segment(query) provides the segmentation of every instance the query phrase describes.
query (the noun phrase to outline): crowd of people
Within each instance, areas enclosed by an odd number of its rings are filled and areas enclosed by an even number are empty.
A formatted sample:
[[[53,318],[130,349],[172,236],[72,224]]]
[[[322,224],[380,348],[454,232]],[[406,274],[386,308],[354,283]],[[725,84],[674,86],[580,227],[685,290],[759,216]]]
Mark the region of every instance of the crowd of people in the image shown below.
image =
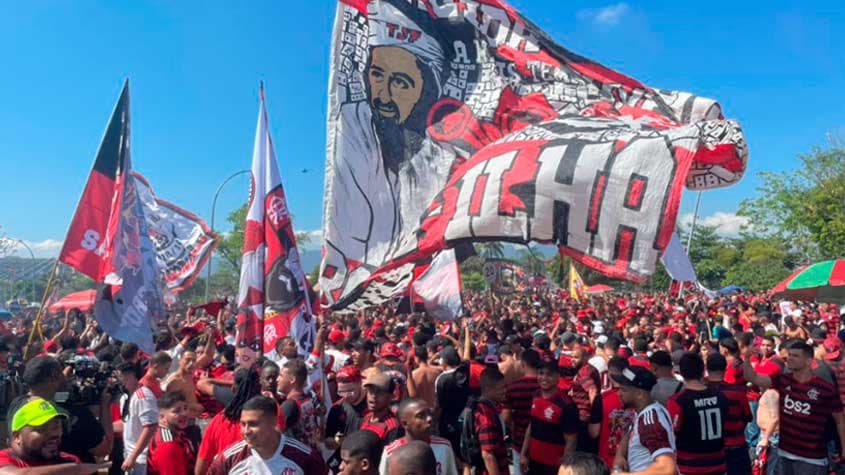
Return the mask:
[[[530,289],[512,294],[465,293],[462,319],[438,322],[421,313],[401,314],[389,305],[353,313],[327,313],[320,316],[313,353],[302,355],[292,337],[280,337],[272,351],[247,368],[237,362],[235,308],[223,305],[173,309],[157,337],[153,355],[103,334],[91,315],[77,311],[45,320],[31,342],[32,317],[17,317],[0,328],[0,463],[0,474],[86,474],[104,470],[114,474],[372,474],[389,475],[526,474],[590,474],[629,473],[654,475],[765,474],[821,474],[845,472],[840,462],[845,450],[845,361],[843,355],[842,309],[832,303],[776,303],[763,294],[738,293],[713,299],[693,293],[680,299],[663,293],[617,293],[577,300],[560,291]]]

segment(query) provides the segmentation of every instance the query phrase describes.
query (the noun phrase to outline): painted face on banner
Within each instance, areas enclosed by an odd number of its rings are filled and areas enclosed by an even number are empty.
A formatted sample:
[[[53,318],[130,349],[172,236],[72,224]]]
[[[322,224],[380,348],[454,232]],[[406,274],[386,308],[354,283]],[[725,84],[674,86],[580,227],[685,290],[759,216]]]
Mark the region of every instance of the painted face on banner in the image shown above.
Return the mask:
[[[374,112],[380,119],[393,121],[399,124],[403,124],[411,114],[422,96],[424,82],[423,75],[416,58],[412,53],[400,47],[392,46],[374,47],[371,51],[371,59],[367,75],[370,93],[370,104]]]
[[[236,323],[236,355],[239,365],[247,368],[251,367],[261,353],[262,345],[261,323],[253,312],[246,308],[239,308]]]

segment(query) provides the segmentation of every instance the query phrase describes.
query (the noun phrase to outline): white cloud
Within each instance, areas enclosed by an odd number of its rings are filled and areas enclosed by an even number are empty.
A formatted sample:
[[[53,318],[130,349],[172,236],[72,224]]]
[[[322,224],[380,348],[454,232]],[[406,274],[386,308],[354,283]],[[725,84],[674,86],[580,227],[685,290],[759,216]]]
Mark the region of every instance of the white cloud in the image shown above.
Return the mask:
[[[312,230],[301,231],[297,232],[297,235],[303,234],[308,236],[309,238],[308,242],[304,242],[300,241],[297,242],[298,247],[303,251],[319,250],[322,243],[322,229]]]
[[[31,248],[32,252],[36,258],[53,258],[57,257],[64,242],[52,239],[46,239],[42,241],[32,241],[24,240],[24,243]],[[32,256],[27,248],[14,238],[10,238],[13,242],[9,255],[14,256],[27,258]]]
[[[737,237],[742,227],[750,223],[749,218],[732,213],[717,211],[712,215],[704,217],[699,217],[697,224],[702,224],[706,226],[715,228],[718,235],[726,237]],[[679,223],[682,228],[688,229],[692,223],[693,213],[687,213],[680,217]]]
[[[619,24],[621,20],[628,12],[630,8],[627,3],[622,2],[615,4],[606,6],[601,8],[580,10],[577,14],[578,19],[584,21],[588,21],[598,26],[610,27]]]

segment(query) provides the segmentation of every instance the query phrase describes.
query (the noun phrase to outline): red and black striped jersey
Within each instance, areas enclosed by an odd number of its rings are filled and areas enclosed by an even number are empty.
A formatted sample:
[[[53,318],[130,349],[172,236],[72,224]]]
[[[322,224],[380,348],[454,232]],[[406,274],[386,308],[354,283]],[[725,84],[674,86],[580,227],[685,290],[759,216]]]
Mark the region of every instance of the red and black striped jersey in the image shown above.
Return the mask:
[[[512,438],[513,446],[516,450],[521,451],[523,445],[525,433],[531,418],[531,407],[532,401],[535,395],[539,390],[539,385],[536,377],[530,377],[526,376],[510,383],[507,387],[506,391],[505,406],[511,410],[511,417],[513,429]]]
[[[376,434],[385,446],[404,436],[404,430],[399,423],[398,419],[392,415],[381,421],[376,420],[369,411],[365,414],[359,430],[370,430]]]
[[[780,451],[798,457],[819,461],[827,459],[825,428],[826,422],[831,414],[842,412],[843,408],[837,389],[834,385],[815,374],[807,382],[800,382],[791,374],[781,373],[771,377],[773,387],[780,395]]]
[[[531,436],[528,455],[532,462],[548,466],[558,466],[560,459],[564,454],[566,443],[565,435],[576,435],[578,431],[578,410],[572,399],[563,393],[559,392],[549,398],[538,396],[533,399],[531,409]]]
[[[708,388],[701,390],[692,390],[685,388],[669,398],[667,402],[667,408],[671,416],[676,437],[676,456],[679,473],[686,475],[709,475],[723,474],[727,471],[725,454],[724,435],[723,429],[727,416],[729,402],[721,392],[713,388]]]
[[[747,389],[745,385],[735,384],[729,384],[723,381],[718,382],[707,382],[708,386],[722,393],[728,399],[728,416],[724,423],[723,430],[725,442],[725,448],[730,449],[746,447],[745,432],[746,425],[752,421],[752,416],[747,395]]]

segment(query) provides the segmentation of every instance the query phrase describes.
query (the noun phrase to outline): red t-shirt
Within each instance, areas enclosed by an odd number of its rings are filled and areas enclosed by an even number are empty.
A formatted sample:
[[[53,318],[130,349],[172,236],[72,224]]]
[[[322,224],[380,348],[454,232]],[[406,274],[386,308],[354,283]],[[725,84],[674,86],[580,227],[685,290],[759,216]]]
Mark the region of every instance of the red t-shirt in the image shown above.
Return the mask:
[[[183,432],[177,432],[160,427],[150,443],[148,461],[148,475],[193,475],[197,456],[196,448]]]
[[[618,388],[612,388],[602,393],[602,420],[599,437],[599,456],[608,466],[612,466],[621,440],[630,429],[637,414],[635,410],[631,409],[626,409],[622,403],[618,393]]]
[[[232,421],[225,417],[225,413],[221,412],[213,417],[210,422],[202,439],[198,453],[197,458],[209,461],[213,460],[216,455],[220,453],[227,447],[243,439],[242,438],[239,421]]]
[[[50,465],[54,465],[68,463],[80,464],[81,462],[79,458],[71,454],[60,452],[57,458],[53,461],[35,462],[26,462],[17,457],[10,447],[1,451],[0,452],[0,467],[13,466],[17,468],[25,468]]]

